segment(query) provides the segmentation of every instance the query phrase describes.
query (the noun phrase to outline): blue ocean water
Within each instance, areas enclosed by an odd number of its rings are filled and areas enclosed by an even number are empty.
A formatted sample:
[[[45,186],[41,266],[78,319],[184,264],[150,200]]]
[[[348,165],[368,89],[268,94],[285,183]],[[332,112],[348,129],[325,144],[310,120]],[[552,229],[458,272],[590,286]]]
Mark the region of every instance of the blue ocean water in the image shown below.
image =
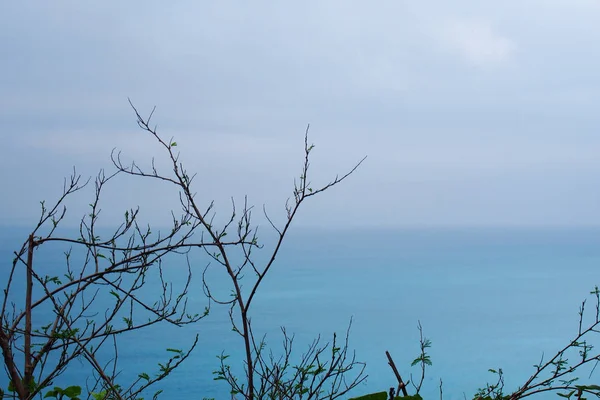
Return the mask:
[[[503,368],[508,391],[525,382],[542,355],[552,355],[577,333],[578,307],[600,280],[600,229],[584,228],[465,228],[376,230],[355,228],[351,230],[293,229],[285,243],[273,269],[265,280],[251,310],[254,329],[257,334],[266,334],[267,343],[277,351],[281,343],[280,327],[285,326],[288,332],[295,333],[299,352],[319,333],[327,341],[333,332],[343,335],[352,317],[350,347],[356,350],[357,359],[366,362],[369,377],[351,396],[384,390],[397,384],[384,352],[390,351],[404,378],[419,372],[409,364],[419,354],[417,322],[421,322],[425,335],[433,344],[429,352],[433,365],[428,369],[422,393],[425,398],[439,398],[439,381],[443,380],[444,399],[471,398],[476,389],[495,379],[487,370]],[[156,387],[164,390],[163,399],[215,397],[228,400],[228,388],[214,379],[212,373],[218,366],[217,356],[223,351],[232,355],[233,363],[241,353],[243,342],[231,331],[225,306],[214,306],[209,316],[195,325],[182,328],[165,326],[119,337],[119,354],[124,379],[150,369],[163,359],[166,347],[185,347],[199,334],[198,347],[184,365]],[[26,237],[27,230],[3,228],[0,232],[0,282],[5,281],[12,254]],[[190,295],[190,307],[201,312],[207,302],[197,285]],[[60,268],[60,252],[41,254],[36,260],[47,260],[52,268]],[[65,382],[86,380],[78,365],[64,375]],[[196,286],[204,261],[192,258]],[[211,283],[226,293],[228,289],[216,274]],[[178,280],[178,270],[174,266],[173,279]]]

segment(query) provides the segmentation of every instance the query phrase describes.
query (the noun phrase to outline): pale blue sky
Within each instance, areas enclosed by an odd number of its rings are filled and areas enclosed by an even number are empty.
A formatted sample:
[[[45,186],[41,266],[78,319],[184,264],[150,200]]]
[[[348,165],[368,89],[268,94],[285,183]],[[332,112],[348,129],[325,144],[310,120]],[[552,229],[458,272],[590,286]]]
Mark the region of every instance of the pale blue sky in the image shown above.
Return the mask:
[[[303,131],[311,123],[311,139],[316,145],[313,164],[315,184],[343,171],[367,154],[366,164],[345,184],[313,200],[299,216],[298,224],[314,226],[491,225],[600,225],[600,50],[600,4],[597,0],[413,1],[337,1],[295,2],[125,2],[103,1],[3,2],[0,6],[0,175],[0,224],[31,224],[38,213],[38,200],[54,198],[74,164],[86,176],[103,167],[110,168],[109,153],[114,146],[142,162],[160,154],[157,147],[137,129],[127,96],[145,113],[157,105],[156,121],[163,135],[177,139],[189,170],[199,172],[197,191],[203,200],[215,199],[226,210],[229,196],[249,195],[250,202],[280,211],[301,164]],[[149,222],[164,223],[176,197],[167,187],[119,180],[103,205],[106,224],[139,201]],[[70,205],[75,216],[82,214],[88,192]]]

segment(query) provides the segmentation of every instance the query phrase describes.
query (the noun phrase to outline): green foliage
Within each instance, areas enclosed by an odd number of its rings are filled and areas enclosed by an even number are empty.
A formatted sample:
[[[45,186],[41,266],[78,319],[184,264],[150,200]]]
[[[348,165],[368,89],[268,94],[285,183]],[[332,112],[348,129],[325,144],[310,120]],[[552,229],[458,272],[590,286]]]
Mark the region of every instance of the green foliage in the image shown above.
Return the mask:
[[[36,392],[39,388],[37,383],[33,379],[26,383],[22,378],[21,383],[22,381],[23,385],[27,387],[30,392]],[[9,383],[7,388],[8,392],[12,393],[16,393],[16,387],[12,379]],[[0,396],[0,399],[2,399],[2,396]],[[4,393],[3,390],[2,393]]]
[[[99,392],[94,392],[90,394],[93,399],[96,400],[117,400],[121,397],[114,393],[114,390],[109,391],[110,390],[103,390]],[[119,385],[115,385],[114,389],[116,390],[116,392],[120,394],[121,390],[122,391]],[[143,398],[138,398],[140,399],[135,399],[138,400],[143,400]]]
[[[485,387],[478,389],[473,399],[480,400],[501,400],[505,398],[504,391],[504,377],[502,369],[494,370],[496,369],[489,369],[488,371],[496,377],[496,382],[492,384],[487,383]]]
[[[419,364],[423,364],[431,366],[432,364],[430,356],[425,352],[426,349],[431,347],[431,342],[429,339],[425,339],[422,343],[421,354],[416,358],[412,361],[411,366],[414,366]]]
[[[81,386],[70,386],[64,389],[59,387],[55,386],[53,390],[50,391],[45,394],[44,398],[55,398],[59,400],[67,399],[76,400],[80,400],[80,396],[82,392]]]
[[[583,393],[588,393],[592,394],[596,397],[599,397],[598,393],[600,393],[600,385],[576,385],[575,388],[567,393],[557,393],[558,396],[568,399],[571,399],[574,395],[576,400],[586,400],[586,398],[582,397]]]
[[[94,400],[106,400],[107,398],[107,393],[106,391],[102,391],[98,393],[92,393],[91,395]]]
[[[380,392],[369,394],[362,396],[350,399],[348,400],[387,400],[388,396],[387,392],[383,391],[384,392]]]
[[[62,281],[56,276],[52,277],[48,276],[45,276],[44,281],[45,284],[47,284],[51,282],[57,285],[61,285],[62,283]]]
[[[384,391],[382,392],[378,392],[357,397],[349,399],[350,400],[388,400],[388,393]],[[416,395],[400,396],[394,397],[394,400],[423,400],[420,394],[414,394]]]

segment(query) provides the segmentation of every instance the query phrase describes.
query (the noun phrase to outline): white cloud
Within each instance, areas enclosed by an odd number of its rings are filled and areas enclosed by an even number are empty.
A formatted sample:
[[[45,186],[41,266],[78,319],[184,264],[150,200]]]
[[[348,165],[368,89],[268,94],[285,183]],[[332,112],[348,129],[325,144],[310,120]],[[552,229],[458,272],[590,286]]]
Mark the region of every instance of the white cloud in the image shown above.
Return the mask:
[[[202,174],[202,196],[229,204],[229,195],[248,194],[256,205],[286,198],[302,157],[302,134],[307,122],[312,124],[310,139],[317,144],[313,171],[325,180],[367,154],[369,158],[353,178],[315,204],[315,220],[326,224],[333,208],[342,217],[364,213],[368,223],[471,222],[494,223],[511,217],[534,224],[552,218],[566,222],[568,207],[580,213],[578,222],[591,221],[599,191],[590,183],[600,172],[600,163],[593,150],[600,146],[597,130],[600,118],[593,108],[600,100],[600,87],[596,78],[600,57],[591,50],[600,38],[598,0],[543,0],[495,2],[454,1],[399,2],[388,0],[373,4],[340,1],[303,3],[299,6],[260,1],[244,7],[185,1],[174,7],[134,2],[118,7],[62,0],[48,9],[13,6],[0,15],[0,48],[6,62],[0,63],[0,91],[0,181],[19,194],[18,199],[44,199],[74,164],[86,176],[111,165],[108,157],[113,147],[123,150],[124,157],[147,164],[153,155],[162,160],[159,148],[136,127],[128,96],[144,116],[156,105],[159,131],[167,137],[174,136],[188,170]],[[37,204],[0,196],[0,220],[37,211]],[[539,215],[539,195],[557,212]],[[523,198],[523,207],[505,207],[505,199]],[[477,210],[473,194],[483,191],[488,190]],[[513,189],[512,180],[523,186],[531,183],[531,190]],[[124,184],[120,193],[143,194]],[[555,190],[563,194],[563,202],[553,200]],[[159,201],[155,189],[146,198]],[[455,196],[450,208],[443,196]]]
[[[472,19],[454,18],[444,25],[441,31],[442,38],[441,39],[446,48],[459,54],[468,62],[479,67],[502,64],[506,63],[513,58],[516,48],[516,44],[510,39],[502,35],[493,27],[491,22],[483,19]]]

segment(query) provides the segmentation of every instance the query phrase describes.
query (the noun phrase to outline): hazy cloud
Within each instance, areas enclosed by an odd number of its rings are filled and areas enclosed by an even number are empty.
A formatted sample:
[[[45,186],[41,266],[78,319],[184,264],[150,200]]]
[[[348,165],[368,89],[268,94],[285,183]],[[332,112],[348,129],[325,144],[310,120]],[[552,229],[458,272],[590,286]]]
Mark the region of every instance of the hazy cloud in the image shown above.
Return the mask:
[[[492,65],[505,64],[512,60],[516,49],[516,44],[508,38],[498,33],[492,26],[491,22],[481,19],[459,19],[455,18],[447,22],[445,29],[442,30],[443,39],[450,48],[456,51],[470,63],[480,67]]]
[[[314,1],[292,4],[261,1],[236,5],[185,1],[166,5],[162,2],[90,3],[66,0],[49,3],[7,3],[0,6],[0,131],[0,176],[5,194],[0,197],[0,223],[29,223],[37,211],[38,200],[55,196],[73,165],[88,176],[103,168],[111,169],[110,154],[114,147],[123,151],[123,157],[149,163],[153,156],[160,160],[160,149],[136,127],[128,96],[145,115],[156,105],[155,121],[163,135],[176,138],[189,170],[198,172],[202,199],[228,203],[229,197],[247,194],[253,203],[280,207],[288,196],[302,159],[302,137],[307,123],[311,123],[311,140],[317,144],[313,166],[315,182],[324,182],[368,154],[367,162],[347,184],[308,205],[299,223],[308,225],[503,224],[598,224],[600,192],[593,183],[600,174],[600,114],[596,111],[600,100],[600,56],[593,50],[600,39],[600,8],[596,1],[508,1],[492,3],[464,1],[378,2]],[[152,219],[160,219],[173,199],[143,182],[133,189],[127,181],[118,181],[113,196],[107,196],[104,210],[127,208],[141,201]]]

